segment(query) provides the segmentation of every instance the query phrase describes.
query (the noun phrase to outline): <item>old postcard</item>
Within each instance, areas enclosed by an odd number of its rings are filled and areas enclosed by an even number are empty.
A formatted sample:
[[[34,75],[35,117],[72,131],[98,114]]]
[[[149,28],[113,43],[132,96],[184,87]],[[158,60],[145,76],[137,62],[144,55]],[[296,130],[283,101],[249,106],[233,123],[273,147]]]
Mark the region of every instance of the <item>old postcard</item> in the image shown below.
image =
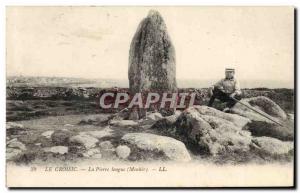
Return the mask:
[[[52,6],[7,6],[6,11],[6,182],[8,187],[183,187],[294,187],[294,113],[294,7],[208,7],[202,6],[148,7]]]

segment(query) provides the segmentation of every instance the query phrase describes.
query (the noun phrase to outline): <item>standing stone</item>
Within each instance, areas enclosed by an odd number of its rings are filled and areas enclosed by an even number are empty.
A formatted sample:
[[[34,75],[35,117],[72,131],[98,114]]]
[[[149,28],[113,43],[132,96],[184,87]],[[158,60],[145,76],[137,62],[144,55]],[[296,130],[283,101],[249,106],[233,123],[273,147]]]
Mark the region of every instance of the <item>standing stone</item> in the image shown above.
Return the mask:
[[[134,94],[135,93],[144,91],[149,90],[156,90],[171,91],[176,90],[176,74],[175,55],[175,51],[170,38],[167,32],[166,25],[162,17],[159,12],[151,10],[146,18],[142,20],[135,34],[131,43],[129,57],[129,69],[128,74],[130,91]]]

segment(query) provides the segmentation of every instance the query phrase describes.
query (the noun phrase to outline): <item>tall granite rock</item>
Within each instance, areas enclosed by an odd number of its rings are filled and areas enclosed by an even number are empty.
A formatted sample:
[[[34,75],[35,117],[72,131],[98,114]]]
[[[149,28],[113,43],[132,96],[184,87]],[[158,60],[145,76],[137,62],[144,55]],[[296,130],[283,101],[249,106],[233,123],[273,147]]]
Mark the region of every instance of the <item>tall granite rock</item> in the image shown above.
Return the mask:
[[[167,32],[166,25],[162,17],[159,12],[151,10],[146,18],[142,20],[135,34],[131,43],[129,57],[129,69],[128,74],[130,91],[133,93],[141,92],[147,90],[154,90],[171,91],[176,90],[176,74],[175,55],[175,51],[170,38]]]

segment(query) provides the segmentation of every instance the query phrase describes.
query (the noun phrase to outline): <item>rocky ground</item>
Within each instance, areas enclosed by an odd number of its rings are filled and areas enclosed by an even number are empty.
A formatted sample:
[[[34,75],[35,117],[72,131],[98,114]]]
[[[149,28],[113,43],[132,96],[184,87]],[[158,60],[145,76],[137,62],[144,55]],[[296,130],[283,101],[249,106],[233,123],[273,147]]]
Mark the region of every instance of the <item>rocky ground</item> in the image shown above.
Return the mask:
[[[97,104],[97,98],[99,93],[110,92],[128,92],[128,89],[124,88],[115,88],[105,89],[90,87],[79,87],[75,88],[71,87],[48,87],[44,86],[42,87],[35,86],[28,87],[10,86],[6,88],[7,107],[6,112],[7,121],[12,121],[25,120],[49,116],[76,114],[107,113],[115,113],[122,109],[111,109],[103,111]],[[245,98],[260,96],[264,96],[269,98],[277,104],[288,113],[294,113],[294,91],[291,89],[273,89],[261,88],[259,89],[243,89],[243,93]],[[208,102],[208,89],[204,88],[200,89],[189,89],[179,89],[179,92],[197,92],[195,104],[200,105],[206,105]],[[224,104],[216,102],[214,107],[220,110],[224,109]]]
[[[244,90],[246,97],[243,102],[268,115],[273,119],[282,123],[284,127],[279,126],[238,104],[231,109],[231,113],[221,112],[222,104],[216,103],[215,109],[205,106],[207,99],[207,89],[197,89],[198,97],[196,101],[198,104],[185,110],[177,111],[172,115],[167,115],[156,112],[148,112],[146,118],[136,121],[128,120],[129,110],[105,112],[97,107],[95,98],[100,89],[90,88],[24,88],[7,88],[7,123],[6,127],[7,137],[7,160],[18,164],[70,162],[80,162],[84,160],[114,160],[137,161],[150,161],[155,160],[188,162],[192,160],[204,160],[210,162],[222,164],[227,163],[247,163],[292,162],[294,153],[294,147],[293,91],[288,89],[276,90]]]

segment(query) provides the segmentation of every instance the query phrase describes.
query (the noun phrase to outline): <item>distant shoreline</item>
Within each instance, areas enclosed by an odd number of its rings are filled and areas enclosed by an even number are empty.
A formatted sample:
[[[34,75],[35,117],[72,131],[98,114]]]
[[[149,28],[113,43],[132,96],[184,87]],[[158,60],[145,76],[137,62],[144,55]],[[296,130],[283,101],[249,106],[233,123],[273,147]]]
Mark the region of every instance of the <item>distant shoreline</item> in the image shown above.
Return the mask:
[[[28,76],[7,76],[6,81],[6,86],[11,87],[27,87],[25,86],[32,87],[79,87],[110,88],[115,87],[122,88],[128,88],[129,84],[127,79],[93,79],[70,77],[50,77]],[[284,89],[282,88],[290,89],[294,89],[294,83],[278,80],[249,80],[239,79],[241,88],[246,89],[258,89],[262,88],[267,89]],[[207,88],[219,80],[215,79],[209,80],[205,79],[177,79],[178,88]]]

